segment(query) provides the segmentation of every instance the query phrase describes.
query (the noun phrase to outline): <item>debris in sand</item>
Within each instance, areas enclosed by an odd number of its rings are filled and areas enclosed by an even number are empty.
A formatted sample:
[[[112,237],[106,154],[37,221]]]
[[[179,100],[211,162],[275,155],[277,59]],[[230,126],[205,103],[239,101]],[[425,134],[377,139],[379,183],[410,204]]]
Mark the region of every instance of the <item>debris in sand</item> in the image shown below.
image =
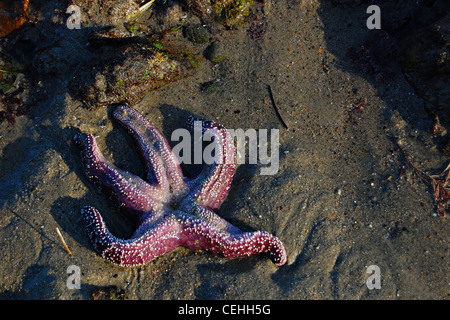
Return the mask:
[[[72,255],[72,254],[67,245],[63,237],[62,236],[61,232],[60,232],[58,227],[56,227],[56,230],[58,235],[62,242],[64,246],[64,247],[70,256]]]
[[[367,104],[367,102],[368,102],[366,98],[361,98],[357,103],[353,104],[354,106],[353,112],[355,113],[358,112],[362,112],[364,108]]]
[[[270,85],[267,86],[269,92],[270,98],[276,114],[278,118],[282,124],[287,130],[288,128],[288,127],[286,123],[281,116],[280,112],[279,111],[275,102],[275,100],[273,96],[272,90]]]
[[[247,34],[251,39],[256,41],[258,40],[262,40],[265,36],[267,32],[266,25],[264,22],[257,22],[257,20],[254,20],[251,24],[249,28],[248,30],[247,28]]]
[[[433,194],[437,209],[437,215],[442,217],[447,215],[445,214],[450,211],[450,163],[443,172],[437,175],[430,175],[420,169],[411,161],[412,155],[397,143],[400,149],[403,153],[408,162],[419,176],[424,177],[431,181],[434,192]],[[402,167],[402,171],[405,169]]]
[[[445,216],[446,212],[450,211],[450,163],[445,170],[441,174],[437,175],[431,175],[430,177],[432,180],[435,200],[437,208],[437,214],[440,216]]]

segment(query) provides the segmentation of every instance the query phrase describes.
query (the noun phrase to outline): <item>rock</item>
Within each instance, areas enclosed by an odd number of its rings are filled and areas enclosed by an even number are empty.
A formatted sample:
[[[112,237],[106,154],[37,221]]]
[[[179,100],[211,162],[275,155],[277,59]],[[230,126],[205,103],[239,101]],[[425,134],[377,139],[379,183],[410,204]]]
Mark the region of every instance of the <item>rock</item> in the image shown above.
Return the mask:
[[[188,24],[184,29],[185,36],[191,41],[195,43],[204,43],[208,41],[209,39],[209,33],[207,29],[201,25],[199,24]]]
[[[212,42],[205,50],[204,53],[204,57],[211,61],[212,62],[216,63],[220,63],[221,62],[227,58],[227,55],[224,55],[221,51],[220,45],[216,42]]]
[[[251,12],[254,2],[253,0],[214,0],[216,1],[208,0],[184,0],[186,7],[192,12],[196,14],[205,21],[215,20],[229,28],[238,26]]]
[[[208,18],[214,13],[214,11],[211,5],[211,1],[209,0],[183,0],[188,10],[189,10],[203,19]]]
[[[183,6],[178,1],[170,0],[166,0],[163,5],[163,1],[155,3],[155,6],[152,11],[151,19],[145,20],[145,23],[150,30],[150,33],[158,33],[181,28],[182,25],[188,20],[192,23],[192,17],[196,17],[192,14],[188,14]]]
[[[119,102],[126,102],[130,104],[134,104],[142,100],[147,92],[156,89],[187,75],[192,67],[187,59],[180,57],[175,57],[161,50],[156,49],[151,46],[138,43],[132,45],[128,45],[112,52],[106,56],[102,56],[101,60],[93,62],[82,67],[80,71],[72,79],[69,84],[69,91],[88,106],[102,105]]]
[[[115,26],[123,25],[124,22],[132,18],[134,18],[142,14],[146,10],[141,10],[147,7],[141,6],[142,0],[129,0],[121,1],[111,0],[95,1],[77,0],[72,2],[84,11],[82,15],[91,18],[95,18],[95,20],[100,21],[104,20],[104,25],[117,25]]]

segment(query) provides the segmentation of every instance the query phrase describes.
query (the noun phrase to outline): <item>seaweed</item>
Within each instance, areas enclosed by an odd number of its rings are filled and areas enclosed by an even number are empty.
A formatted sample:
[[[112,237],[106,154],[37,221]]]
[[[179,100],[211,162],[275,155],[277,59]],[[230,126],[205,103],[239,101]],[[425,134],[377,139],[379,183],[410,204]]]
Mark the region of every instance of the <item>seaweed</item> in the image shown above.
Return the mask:
[[[252,0],[236,0],[232,1],[218,1],[212,5],[215,11],[216,17],[218,21],[228,27],[234,27],[240,25],[243,21],[250,13],[252,9],[254,1]]]

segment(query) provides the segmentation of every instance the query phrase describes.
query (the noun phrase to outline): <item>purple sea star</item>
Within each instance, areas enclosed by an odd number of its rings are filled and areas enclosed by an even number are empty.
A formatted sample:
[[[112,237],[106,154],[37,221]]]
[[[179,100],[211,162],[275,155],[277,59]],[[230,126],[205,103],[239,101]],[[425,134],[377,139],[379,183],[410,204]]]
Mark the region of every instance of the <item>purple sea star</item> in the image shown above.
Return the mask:
[[[181,246],[193,249],[203,249],[229,257],[249,256],[253,254],[267,252],[275,264],[280,266],[286,263],[286,252],[281,240],[265,231],[247,232],[242,231],[217,215],[213,210],[218,209],[228,193],[235,169],[235,151],[233,139],[224,127],[212,121],[202,121],[203,130],[211,133],[219,151],[215,158],[221,160],[205,167],[197,177],[190,179],[184,177],[178,160],[162,133],[145,117],[129,106],[121,105],[113,113],[115,118],[133,138],[145,165],[145,175],[144,179],[116,167],[103,156],[91,134],[83,133],[75,135],[75,142],[80,147],[84,166],[88,177],[109,193],[114,201],[122,208],[138,217],[138,227],[130,239],[119,239],[109,232],[98,210],[91,206],[83,207],[82,212],[90,240],[96,250],[102,257],[122,266],[133,266],[145,264],[154,258]],[[186,124],[192,127],[195,118],[190,117]]]

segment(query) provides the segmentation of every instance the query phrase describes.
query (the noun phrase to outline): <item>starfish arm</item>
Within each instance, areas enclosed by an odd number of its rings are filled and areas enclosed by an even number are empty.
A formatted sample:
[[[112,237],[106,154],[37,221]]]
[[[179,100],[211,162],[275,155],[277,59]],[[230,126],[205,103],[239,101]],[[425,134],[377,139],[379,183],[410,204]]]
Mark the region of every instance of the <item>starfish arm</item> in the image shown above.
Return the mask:
[[[104,258],[121,266],[134,266],[146,264],[153,259],[176,248],[180,245],[179,232],[181,231],[181,227],[177,220],[172,217],[166,218],[160,223],[156,224],[154,228],[150,229],[140,236],[126,240],[117,238],[110,233],[97,209],[87,206],[82,209],[82,212],[90,240],[95,250]]]
[[[259,253],[268,253],[273,262],[278,266],[284,265],[287,260],[286,251],[281,241],[276,237],[264,231],[248,232],[243,232],[236,228],[240,232],[227,232],[217,228],[211,224],[201,219],[192,218],[184,214],[178,219],[181,223],[183,227],[181,238],[182,245],[191,249],[204,249],[215,253],[219,253],[229,258],[235,257],[248,256]]]
[[[211,225],[215,228],[219,230],[233,234],[238,234],[243,232],[240,229],[230,223],[208,208],[206,207],[201,207],[191,202],[191,204],[183,204],[183,214],[187,212],[197,217]]]
[[[150,212],[158,210],[161,207],[166,195],[160,188],[150,185],[140,178],[124,170],[119,169],[110,162],[103,156],[98,147],[94,137],[90,134],[83,133],[75,135],[75,142],[81,150],[82,160],[88,177],[92,180],[104,190],[110,194],[113,199],[117,204],[133,211],[142,212]]]
[[[182,171],[178,160],[172,151],[166,139],[156,127],[144,116],[129,106],[121,105],[115,110],[113,114],[115,118],[132,136],[146,166],[147,179],[150,181],[155,181],[160,184],[162,183],[166,184],[169,183],[173,193],[178,194],[182,192],[186,187],[184,181]],[[169,188],[169,184],[163,187]]]
[[[203,133],[208,132],[212,137],[217,146],[215,150],[219,153],[215,155],[216,159],[213,164],[206,166],[198,176],[190,182],[190,186],[197,186],[191,193],[198,203],[211,209],[218,209],[227,195],[231,184],[235,169],[235,149],[233,139],[226,128],[219,124],[213,121],[202,121],[203,129]],[[190,117],[186,120],[186,124],[189,129],[193,130],[195,121],[201,120],[201,118]]]

